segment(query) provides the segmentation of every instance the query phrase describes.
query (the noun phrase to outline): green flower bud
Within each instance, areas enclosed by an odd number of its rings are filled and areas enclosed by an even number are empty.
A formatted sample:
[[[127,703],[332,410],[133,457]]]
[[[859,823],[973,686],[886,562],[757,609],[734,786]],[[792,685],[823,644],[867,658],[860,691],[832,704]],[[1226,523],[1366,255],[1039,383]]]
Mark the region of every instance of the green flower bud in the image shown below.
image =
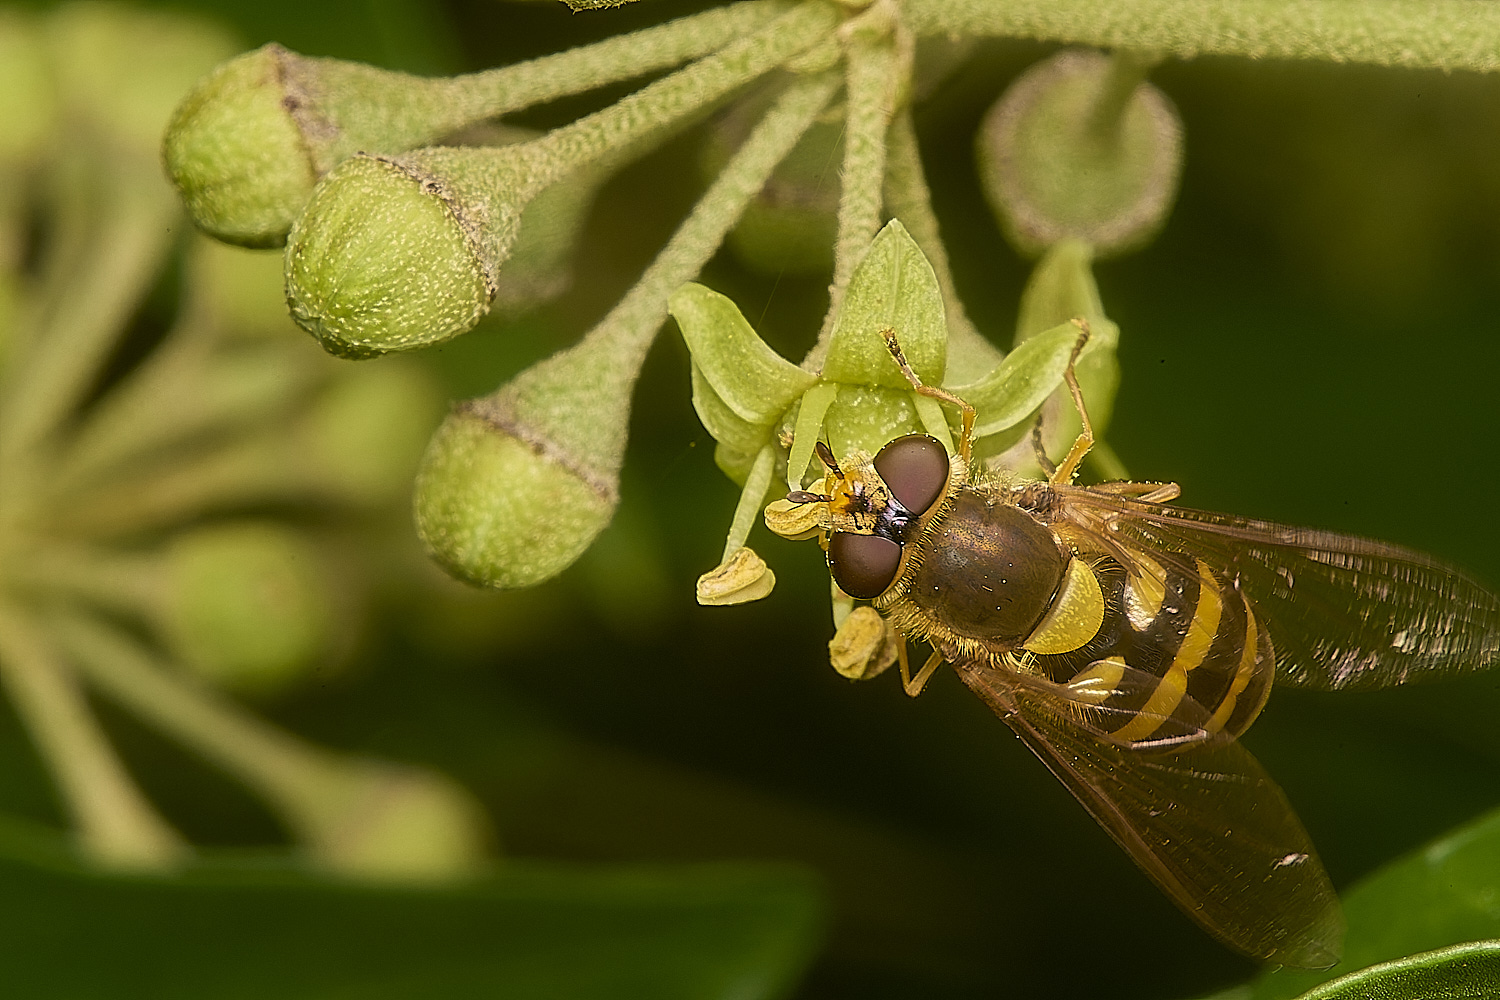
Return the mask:
[[[292,110],[288,109],[283,63],[294,55],[272,43],[224,64],[193,88],[175,111],[162,142],[165,167],[198,227],[220,240],[249,247],[279,247],[317,180],[318,171]]]
[[[179,106],[164,141],[166,165],[200,228],[225,241],[258,247],[281,246],[317,180],[357,151],[390,155],[431,144],[477,122],[494,119],[521,108],[691,61],[715,63],[712,53],[760,29],[782,12],[776,5],[741,4],[685,18],[631,35],[516,65],[453,78],[421,78],[334,59],[305,57],[273,44],[234,59],[199,82]],[[706,102],[744,81],[708,67],[686,74],[677,89]],[[795,45],[804,32],[794,27],[787,33]]]
[[[522,146],[498,150],[430,149],[400,157],[357,156],[343,163],[320,182],[287,241],[285,268],[287,299],[294,319],[332,354],[358,358],[440,342],[471,329],[488,310],[497,290],[498,271],[516,238],[525,206],[533,194]]]
[[[162,142],[165,164],[198,226],[220,240],[250,247],[280,247],[320,177],[357,151],[395,152],[430,143],[484,114],[470,101],[460,80],[422,78],[341,60],[305,57],[273,43],[228,61],[197,83],[178,106]]]
[[[977,155],[984,189],[1008,239],[1021,251],[1035,256],[1062,239],[1073,238],[1092,244],[1099,253],[1119,253],[1147,242],[1163,224],[1175,198],[1181,163],[1181,126],[1172,104],[1160,91],[1142,80],[1147,64],[1138,56],[1122,52],[1109,57],[1093,52],[1067,50],[1037,65],[1016,80],[986,116],[977,139]]]
[[[431,556],[453,575],[477,585],[508,588],[528,587],[555,576],[578,558],[610,520],[617,502],[613,480],[603,480],[574,464],[545,443],[521,436],[525,431],[487,399],[467,403],[450,416],[432,437],[416,482],[415,513],[418,531]]]
[[[401,882],[417,882],[460,877],[475,873],[483,864],[488,830],[483,810],[463,788],[440,773],[377,761],[352,760],[315,803],[306,803],[293,817],[306,840],[313,860],[328,869],[361,878]]]
[[[238,690],[262,692],[279,688],[296,678],[329,647],[334,618],[325,593],[327,585],[311,547],[295,532],[270,524],[242,523],[201,528],[175,537],[166,552],[161,581],[159,617],[167,642],[182,662],[217,685]]]
[[[434,435],[418,475],[415,508],[418,530],[434,559],[456,576],[477,584],[505,588],[529,586],[551,578],[573,562],[610,521],[618,501],[619,476],[626,445],[632,391],[652,335],[664,319],[659,306],[635,291],[576,346],[530,367],[490,395],[460,405]]]

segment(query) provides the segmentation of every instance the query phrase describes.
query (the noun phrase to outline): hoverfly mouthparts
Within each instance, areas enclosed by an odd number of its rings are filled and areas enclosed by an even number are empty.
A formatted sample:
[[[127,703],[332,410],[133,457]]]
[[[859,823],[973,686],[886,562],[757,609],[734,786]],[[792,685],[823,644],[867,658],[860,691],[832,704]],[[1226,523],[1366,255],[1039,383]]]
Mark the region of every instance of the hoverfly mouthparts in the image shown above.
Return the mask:
[[[1009,486],[970,468],[974,409],[950,393],[921,384],[892,333],[885,335],[891,354],[916,392],[960,408],[964,431],[955,457],[933,438],[916,433],[891,440],[873,458],[846,456],[843,470],[825,443],[816,450],[828,470],[819,493],[796,491],[766,508],[766,524],[787,538],[820,537],[833,578],[846,595],[871,602],[895,632],[902,684],[914,696],[944,662],[1026,742],[1165,893],[1210,933],[1251,956],[1288,965],[1325,969],[1338,959],[1344,927],[1338,901],[1306,833],[1278,787],[1237,740],[1265,705],[1273,682],[1326,690],[1379,687],[1484,668],[1500,658],[1500,599],[1452,568],[1413,551],[1362,539],[1168,506],[1180,491],[1172,484],[1118,482],[1080,488],[1071,482],[1094,437],[1073,368],[1089,334],[1080,319],[1080,335],[1063,376],[1084,429],[1059,467],[1038,453],[1047,481]],[[913,677],[905,645],[913,638],[934,651]]]

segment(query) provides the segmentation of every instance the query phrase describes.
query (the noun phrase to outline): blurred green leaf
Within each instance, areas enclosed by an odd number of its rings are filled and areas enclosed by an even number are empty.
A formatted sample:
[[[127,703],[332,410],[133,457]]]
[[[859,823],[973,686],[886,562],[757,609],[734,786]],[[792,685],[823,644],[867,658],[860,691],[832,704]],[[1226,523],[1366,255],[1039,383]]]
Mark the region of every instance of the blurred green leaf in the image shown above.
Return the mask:
[[[510,998],[771,998],[787,993],[816,947],[820,918],[819,890],[809,875],[795,868],[767,865],[585,867],[535,863],[512,864],[494,876],[435,889],[372,886],[310,875],[281,862],[212,861],[177,877],[111,876],[77,865],[57,839],[11,823],[0,823],[0,956],[8,994],[36,999],[67,998],[309,998],[505,997]]]
[[[1321,972],[1285,969],[1266,973],[1253,985],[1252,1000],[1280,1000],[1297,996],[1335,976],[1461,942],[1500,937],[1500,810],[1493,811],[1419,850],[1406,855],[1356,885],[1343,899],[1348,928],[1343,959],[1334,969]],[[1330,998],[1357,994],[1329,993]]]
[[[1422,954],[1357,972],[1305,994],[1300,1000],[1452,1000],[1493,997],[1500,982],[1500,942],[1490,941],[1463,945]]]

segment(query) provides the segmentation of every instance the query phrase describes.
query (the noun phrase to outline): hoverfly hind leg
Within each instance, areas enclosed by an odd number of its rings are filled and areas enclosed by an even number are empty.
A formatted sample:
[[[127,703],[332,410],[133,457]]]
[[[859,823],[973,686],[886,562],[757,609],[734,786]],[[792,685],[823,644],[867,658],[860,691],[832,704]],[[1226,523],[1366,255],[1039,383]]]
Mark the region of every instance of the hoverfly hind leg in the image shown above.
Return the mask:
[[[881,333],[893,358],[905,377],[917,393],[939,401],[948,403],[960,411],[962,423],[961,439],[959,443],[959,456],[967,463],[971,460],[973,435],[976,419],[976,412],[973,406],[953,393],[923,383],[910,366],[899,343],[896,332],[893,328],[886,328]]]
[[[1117,496],[1121,496],[1147,503],[1165,504],[1181,496],[1181,487],[1175,483],[1161,483],[1122,481],[1095,483],[1087,488],[1092,491]]]
[[[1091,424],[1075,371],[1076,364],[1090,337],[1090,329],[1086,319],[1078,317],[1071,321],[1079,328],[1080,333],[1069,358],[1063,377],[1081,420],[1082,428],[1065,459],[1048,477],[1051,484],[1070,484],[1079,466],[1094,444],[1094,437]]]

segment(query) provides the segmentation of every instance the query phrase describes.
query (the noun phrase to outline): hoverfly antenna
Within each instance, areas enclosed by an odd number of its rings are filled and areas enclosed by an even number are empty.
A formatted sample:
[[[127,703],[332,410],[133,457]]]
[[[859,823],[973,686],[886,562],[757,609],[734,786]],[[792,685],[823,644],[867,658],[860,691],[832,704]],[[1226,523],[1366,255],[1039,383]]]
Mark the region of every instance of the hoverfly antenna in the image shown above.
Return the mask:
[[[819,458],[828,469],[836,476],[842,478],[843,474],[829,446],[824,442],[820,440],[815,444],[815,450]]]
[[[799,505],[818,502],[830,502],[832,498],[828,496],[820,494],[798,490],[789,492],[785,498],[790,502]]]

